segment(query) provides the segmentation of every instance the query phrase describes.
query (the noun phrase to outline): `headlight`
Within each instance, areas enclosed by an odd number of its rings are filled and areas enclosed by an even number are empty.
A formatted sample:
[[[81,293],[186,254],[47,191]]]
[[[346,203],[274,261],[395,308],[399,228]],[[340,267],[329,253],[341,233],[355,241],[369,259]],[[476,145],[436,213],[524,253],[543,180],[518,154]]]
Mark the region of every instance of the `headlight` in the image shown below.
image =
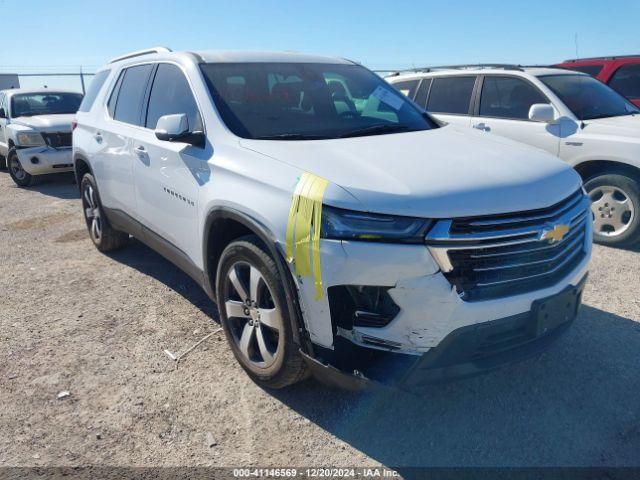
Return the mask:
[[[44,139],[40,133],[34,132],[22,132],[17,134],[17,139],[18,145],[23,146],[38,146],[45,145]]]
[[[331,239],[387,242],[410,243],[423,243],[425,235],[433,223],[432,220],[408,217],[377,214],[353,211],[323,206],[321,237]]]

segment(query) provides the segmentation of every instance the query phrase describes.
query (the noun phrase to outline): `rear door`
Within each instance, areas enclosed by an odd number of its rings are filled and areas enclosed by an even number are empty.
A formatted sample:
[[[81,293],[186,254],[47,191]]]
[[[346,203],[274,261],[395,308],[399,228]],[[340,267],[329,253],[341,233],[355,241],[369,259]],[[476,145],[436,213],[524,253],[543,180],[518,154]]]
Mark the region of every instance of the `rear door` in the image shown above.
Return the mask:
[[[134,188],[133,167],[136,156],[134,152],[134,139],[138,137],[142,131],[142,107],[150,76],[153,69],[153,64],[143,64],[123,69],[108,100],[107,107],[107,118],[93,134],[93,140],[96,144],[97,151],[92,158],[102,202],[105,207],[122,212],[135,219],[139,219]]]
[[[467,127],[470,126],[471,102],[475,88],[475,84],[477,79],[477,75],[460,75],[458,76],[450,76],[434,77],[430,85],[426,99],[419,98],[425,102],[426,110],[437,118],[451,124]]]
[[[520,77],[504,75],[484,75],[479,86],[479,100],[476,105],[472,123],[472,127],[482,131],[499,135],[543,149],[557,156],[559,152],[560,138],[560,125],[529,121],[529,110],[532,105],[542,103],[551,104],[549,100],[535,85]]]
[[[149,243],[163,248],[168,243],[174,254],[184,254],[194,263],[201,257],[197,220],[199,190],[210,177],[206,149],[179,142],[162,141],[156,138],[154,131],[160,116],[175,114],[187,114],[190,131],[204,131],[203,122],[194,93],[187,78],[181,68],[174,64],[160,63],[154,76],[144,117],[144,130],[133,143],[136,156],[134,163],[135,186],[138,205]]]
[[[617,68],[608,82],[609,86],[633,102],[635,105],[640,106],[640,64],[626,64]]]

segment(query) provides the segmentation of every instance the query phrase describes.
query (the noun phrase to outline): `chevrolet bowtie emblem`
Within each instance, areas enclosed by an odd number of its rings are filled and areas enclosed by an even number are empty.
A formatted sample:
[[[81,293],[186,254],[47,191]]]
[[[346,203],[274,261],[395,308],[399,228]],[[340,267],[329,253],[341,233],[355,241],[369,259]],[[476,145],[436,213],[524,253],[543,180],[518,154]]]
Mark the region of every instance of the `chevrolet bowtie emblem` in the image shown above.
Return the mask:
[[[553,228],[543,230],[543,231],[540,237],[541,242],[547,240],[549,243],[553,243],[560,242],[569,231],[569,227],[564,224],[553,225]]]

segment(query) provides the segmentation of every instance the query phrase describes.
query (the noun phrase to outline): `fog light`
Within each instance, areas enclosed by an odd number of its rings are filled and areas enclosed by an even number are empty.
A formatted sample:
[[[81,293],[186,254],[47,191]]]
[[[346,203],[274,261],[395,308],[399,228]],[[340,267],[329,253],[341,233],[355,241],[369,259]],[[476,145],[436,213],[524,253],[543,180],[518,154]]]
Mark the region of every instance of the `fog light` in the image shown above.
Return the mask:
[[[354,326],[380,328],[386,326],[396,317],[400,310],[388,293],[389,287],[363,286],[333,286],[328,289],[329,304],[333,323],[344,329],[351,330]]]
[[[31,157],[30,162],[31,160],[31,163],[35,165],[35,164],[39,164],[39,158],[34,156],[35,157]]]

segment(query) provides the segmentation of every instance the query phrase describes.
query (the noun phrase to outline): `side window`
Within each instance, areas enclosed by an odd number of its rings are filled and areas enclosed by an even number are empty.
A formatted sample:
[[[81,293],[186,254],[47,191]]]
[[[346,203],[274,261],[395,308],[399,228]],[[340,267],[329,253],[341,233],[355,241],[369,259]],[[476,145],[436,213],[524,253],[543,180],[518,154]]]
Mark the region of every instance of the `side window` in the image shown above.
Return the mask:
[[[90,111],[95,100],[106,80],[109,75],[110,71],[106,70],[97,73],[92,80],[90,84],[86,94],[83,99],[78,110],[78,111],[82,112],[86,112]]]
[[[188,119],[190,129],[194,131],[203,129],[202,122],[195,99],[189,84],[183,72],[177,66],[169,64],[159,64],[152,87],[148,105],[145,126],[151,129],[155,129],[159,118],[164,115],[179,114],[186,114]]]
[[[609,86],[625,97],[635,99],[640,98],[640,64],[635,64],[631,65],[626,65],[619,68],[614,74],[609,83]]]
[[[576,71],[588,74],[595,77],[602,71],[604,65],[579,65],[575,66],[564,66],[561,68],[567,68],[567,69]]]
[[[142,103],[147,84],[148,77],[152,69],[152,64],[126,68],[121,76],[120,85],[117,96],[113,118],[119,121],[135,125],[141,125],[141,113]]]
[[[411,80],[399,82],[395,82],[392,84],[396,89],[409,98],[413,99],[417,89],[419,82],[418,78],[417,80]]]
[[[422,107],[426,109],[427,98],[432,84],[432,78],[426,78],[422,80],[422,81],[419,87],[415,96],[415,102]]]
[[[431,112],[438,113],[468,115],[472,93],[474,88],[476,76],[451,76],[445,77],[435,78],[432,85],[427,104],[427,110]]]
[[[536,87],[521,79],[513,77],[493,76],[485,76],[483,82],[479,112],[479,116],[505,118],[523,120],[528,120],[529,112],[531,105],[538,103],[550,103]]]
[[[6,97],[4,93],[0,93],[0,108],[5,110],[5,115],[9,115],[8,114],[6,107]]]

